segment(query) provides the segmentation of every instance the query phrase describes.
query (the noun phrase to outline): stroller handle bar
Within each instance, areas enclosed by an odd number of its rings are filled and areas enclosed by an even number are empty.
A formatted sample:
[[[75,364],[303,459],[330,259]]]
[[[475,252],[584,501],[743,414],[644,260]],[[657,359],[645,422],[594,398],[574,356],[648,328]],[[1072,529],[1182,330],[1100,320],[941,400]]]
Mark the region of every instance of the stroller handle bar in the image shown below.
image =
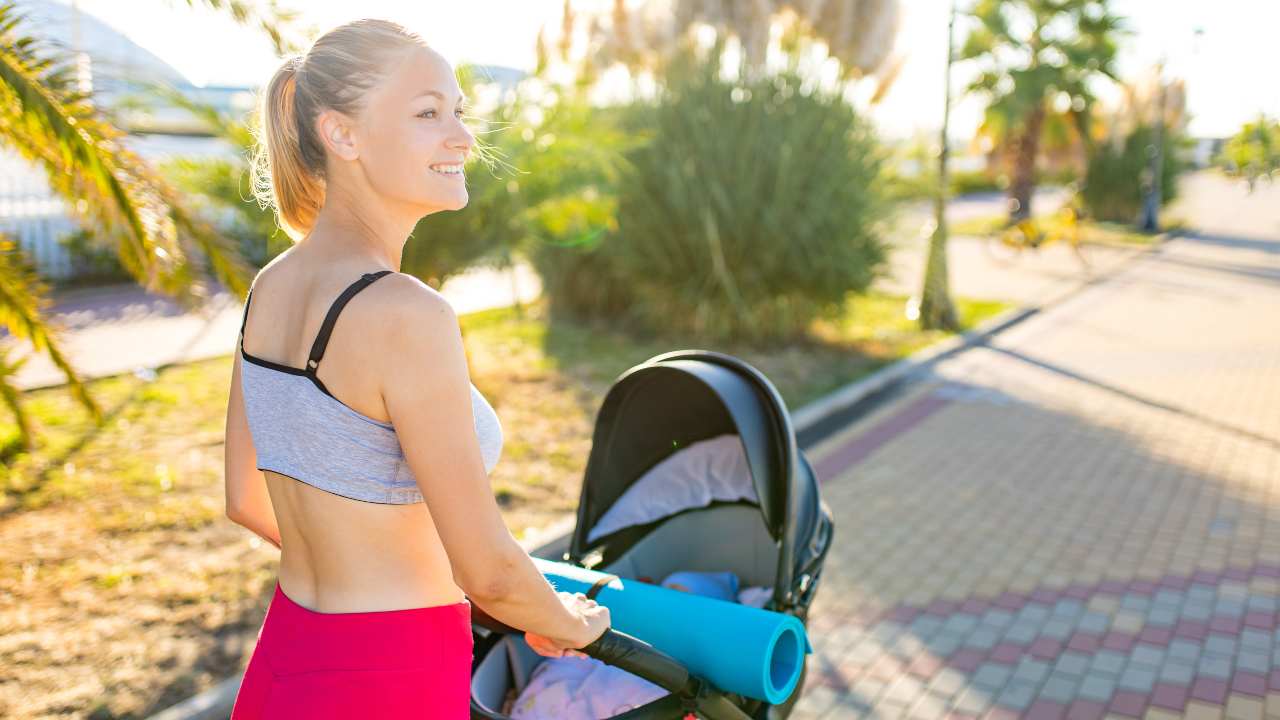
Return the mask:
[[[751,720],[748,715],[719,694],[705,694],[701,691],[702,681],[691,677],[687,669],[678,661],[642,640],[613,629],[607,629],[598,639],[580,649],[584,654],[643,678],[673,693],[677,693],[687,697],[699,697],[698,712],[710,720]]]

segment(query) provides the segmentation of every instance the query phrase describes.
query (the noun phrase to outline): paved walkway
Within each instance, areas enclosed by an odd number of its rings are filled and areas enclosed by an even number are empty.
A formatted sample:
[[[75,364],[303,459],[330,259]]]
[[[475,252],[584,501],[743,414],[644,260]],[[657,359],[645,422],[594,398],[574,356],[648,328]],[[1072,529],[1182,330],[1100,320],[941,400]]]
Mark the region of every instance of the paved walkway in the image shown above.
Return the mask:
[[[836,538],[809,624],[816,650],[796,718],[906,717],[1151,718],[1280,718],[1280,324],[1280,224],[1272,205],[1250,197],[1251,226],[1229,209],[1212,231],[1175,241],[992,341],[937,365],[899,398],[809,451],[836,519]]]

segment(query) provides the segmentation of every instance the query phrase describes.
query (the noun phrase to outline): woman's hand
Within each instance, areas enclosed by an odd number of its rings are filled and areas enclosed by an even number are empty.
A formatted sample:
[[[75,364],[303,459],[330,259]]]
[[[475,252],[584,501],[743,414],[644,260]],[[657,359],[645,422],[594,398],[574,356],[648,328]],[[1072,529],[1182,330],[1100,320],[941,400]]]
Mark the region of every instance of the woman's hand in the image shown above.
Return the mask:
[[[525,633],[525,641],[539,655],[552,658],[568,656],[584,658],[589,657],[577,649],[584,647],[600,637],[610,626],[610,617],[608,608],[597,604],[595,600],[589,599],[582,593],[556,592],[566,608],[582,622],[582,636],[575,638],[552,638],[530,632]]]

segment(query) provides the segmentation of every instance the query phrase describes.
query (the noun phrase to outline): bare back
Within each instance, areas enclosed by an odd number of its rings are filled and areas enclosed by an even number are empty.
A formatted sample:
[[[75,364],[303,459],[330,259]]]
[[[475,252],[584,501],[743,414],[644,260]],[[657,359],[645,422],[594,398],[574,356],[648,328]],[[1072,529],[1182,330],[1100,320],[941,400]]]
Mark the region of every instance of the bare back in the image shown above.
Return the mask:
[[[282,548],[279,580],[282,590],[296,602],[315,611],[329,613],[393,610],[450,604],[462,601],[465,595],[455,582],[448,558],[426,503],[388,504],[365,502],[329,493],[281,473],[263,469],[279,528]],[[306,366],[308,348],[321,329],[328,307],[360,271],[333,267],[309,267],[306,258],[285,253],[262,270],[254,284],[252,314],[247,313],[242,348],[250,355],[296,369]],[[405,289],[396,281],[413,281],[401,276],[389,276],[350,299],[333,325],[324,357],[314,373],[331,395],[357,413],[386,424],[390,422],[377,373],[369,361],[371,343],[377,343],[378,320]]]

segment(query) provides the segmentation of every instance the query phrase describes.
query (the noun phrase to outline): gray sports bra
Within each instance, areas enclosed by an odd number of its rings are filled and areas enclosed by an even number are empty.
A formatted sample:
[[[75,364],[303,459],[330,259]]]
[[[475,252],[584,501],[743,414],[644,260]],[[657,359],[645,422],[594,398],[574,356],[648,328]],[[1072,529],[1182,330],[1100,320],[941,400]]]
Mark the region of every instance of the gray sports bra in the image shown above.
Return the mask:
[[[341,293],[331,306],[314,341],[305,370],[249,355],[242,346],[252,292],[251,288],[246,299],[239,340],[242,363],[241,380],[247,419],[256,452],[258,469],[274,471],[330,493],[357,500],[388,504],[406,504],[424,501],[405,457],[393,425],[368,417],[345,404],[329,392],[315,374],[339,313],[352,296],[392,270],[384,270],[365,274]],[[503,439],[500,421],[482,394],[471,385],[472,410],[486,473],[491,472],[501,453]]]

